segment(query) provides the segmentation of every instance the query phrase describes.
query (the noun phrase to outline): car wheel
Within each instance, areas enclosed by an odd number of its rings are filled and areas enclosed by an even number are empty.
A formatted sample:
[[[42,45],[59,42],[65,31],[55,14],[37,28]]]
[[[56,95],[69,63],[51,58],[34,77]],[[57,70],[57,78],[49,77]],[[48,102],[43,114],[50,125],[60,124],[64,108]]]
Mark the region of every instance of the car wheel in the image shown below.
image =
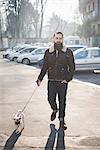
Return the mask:
[[[3,58],[5,58],[5,55],[2,55]]]
[[[17,57],[15,57],[14,56],[13,61],[17,62]]]
[[[42,67],[44,62],[44,59],[41,59],[38,63],[39,66]]]
[[[24,58],[22,61],[23,64],[28,64],[26,65],[30,64],[30,60],[28,58]]]

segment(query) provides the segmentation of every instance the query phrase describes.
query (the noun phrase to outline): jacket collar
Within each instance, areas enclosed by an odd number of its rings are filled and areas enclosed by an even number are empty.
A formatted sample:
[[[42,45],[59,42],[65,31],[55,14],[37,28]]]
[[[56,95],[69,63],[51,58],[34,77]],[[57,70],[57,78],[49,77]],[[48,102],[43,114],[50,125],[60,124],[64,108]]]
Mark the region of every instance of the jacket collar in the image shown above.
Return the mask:
[[[55,51],[54,49],[54,45],[52,45],[49,49],[50,54],[51,53]],[[67,49],[65,45],[63,45],[63,49],[62,47],[61,51],[66,52]]]

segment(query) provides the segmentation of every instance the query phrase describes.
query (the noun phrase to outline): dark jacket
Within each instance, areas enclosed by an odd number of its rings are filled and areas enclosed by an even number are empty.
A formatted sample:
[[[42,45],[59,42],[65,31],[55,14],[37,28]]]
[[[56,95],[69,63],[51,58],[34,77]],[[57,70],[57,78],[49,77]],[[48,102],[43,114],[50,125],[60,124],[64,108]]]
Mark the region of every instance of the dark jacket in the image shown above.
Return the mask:
[[[39,80],[42,81],[44,76],[45,76],[45,75],[48,70],[48,79],[60,81],[65,80],[69,82],[71,80],[72,80],[75,69],[75,66],[73,54],[71,50],[65,47],[62,47],[64,48],[60,51],[54,50],[54,46],[52,47],[51,48],[46,50],[44,57],[44,63],[39,76],[38,77]]]

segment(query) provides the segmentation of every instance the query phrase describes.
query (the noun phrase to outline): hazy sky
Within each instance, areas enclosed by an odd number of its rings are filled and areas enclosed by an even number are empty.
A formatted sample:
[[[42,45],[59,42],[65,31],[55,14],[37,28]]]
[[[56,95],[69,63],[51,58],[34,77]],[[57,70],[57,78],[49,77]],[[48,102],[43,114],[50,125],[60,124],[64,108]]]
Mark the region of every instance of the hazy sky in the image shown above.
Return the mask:
[[[80,0],[47,0],[47,3],[45,13],[45,18],[43,19],[48,19],[52,14],[53,13],[57,14],[58,15],[64,19],[64,20],[68,21],[72,21],[73,15],[74,17],[74,11],[77,9],[78,5],[78,1]]]
[[[47,0],[46,9],[45,8],[44,22],[48,22],[48,21],[52,15],[54,13],[61,17],[63,19],[70,22],[71,21],[72,21],[74,14],[75,10],[78,8],[78,4],[79,0]],[[29,0],[32,2],[34,2],[34,0]]]

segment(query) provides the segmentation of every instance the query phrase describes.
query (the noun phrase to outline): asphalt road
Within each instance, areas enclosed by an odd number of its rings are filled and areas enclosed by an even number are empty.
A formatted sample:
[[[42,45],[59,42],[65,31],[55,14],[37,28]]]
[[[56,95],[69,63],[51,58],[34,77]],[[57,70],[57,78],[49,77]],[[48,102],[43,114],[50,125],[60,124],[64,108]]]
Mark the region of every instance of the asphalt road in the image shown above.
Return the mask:
[[[81,81],[92,83],[98,85],[100,85],[100,74],[96,74],[92,71],[77,71],[76,73],[75,71],[74,79],[77,79]],[[31,64],[31,66],[36,66],[34,67],[39,68],[39,66],[37,65]]]
[[[92,72],[86,71],[80,71],[79,73],[79,71],[75,73],[74,78],[77,79],[81,81],[92,83],[98,85],[100,85],[100,74],[96,74]]]

